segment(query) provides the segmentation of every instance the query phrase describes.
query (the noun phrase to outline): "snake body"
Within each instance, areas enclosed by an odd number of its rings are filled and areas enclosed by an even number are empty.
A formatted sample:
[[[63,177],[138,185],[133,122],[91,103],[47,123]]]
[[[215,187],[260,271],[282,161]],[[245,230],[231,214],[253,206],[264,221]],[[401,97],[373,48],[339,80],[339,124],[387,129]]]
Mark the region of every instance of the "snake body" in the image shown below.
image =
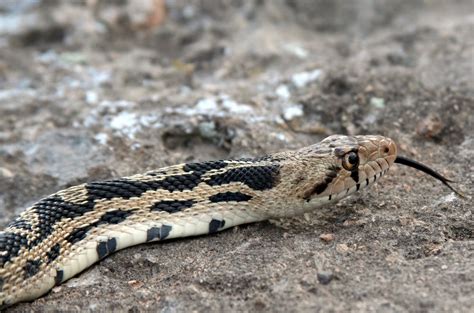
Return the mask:
[[[397,147],[391,139],[380,136],[345,136],[333,135],[317,144],[294,151],[282,152],[254,159],[226,160],[176,165],[124,178],[83,184],[60,191],[37,202],[12,221],[0,235],[0,305],[4,306],[37,298],[115,251],[138,244],[174,238],[213,233],[236,225],[300,214],[340,199],[377,181],[394,162],[397,156]]]

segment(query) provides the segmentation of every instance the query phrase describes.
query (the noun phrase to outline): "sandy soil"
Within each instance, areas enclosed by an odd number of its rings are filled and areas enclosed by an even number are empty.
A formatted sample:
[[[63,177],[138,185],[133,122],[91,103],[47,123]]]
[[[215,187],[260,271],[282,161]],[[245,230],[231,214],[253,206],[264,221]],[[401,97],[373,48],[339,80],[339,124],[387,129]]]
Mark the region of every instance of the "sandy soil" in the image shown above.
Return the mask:
[[[287,312],[472,312],[474,305],[474,224],[472,200],[474,176],[474,9],[472,1],[381,0],[339,1],[168,1],[165,13],[159,2],[113,1],[88,1],[88,5],[58,0],[40,1],[4,1],[0,6],[0,225],[4,226],[13,216],[43,196],[81,182],[121,176],[186,161],[252,156],[305,146],[334,133],[355,134],[383,134],[398,141],[401,154],[418,159],[460,182],[456,186],[468,196],[463,201],[435,180],[398,165],[374,187],[332,206],[300,218],[247,225],[213,235],[134,247],[115,254],[36,301],[13,306],[12,312],[72,311],[163,312],[201,312],[240,311]]]

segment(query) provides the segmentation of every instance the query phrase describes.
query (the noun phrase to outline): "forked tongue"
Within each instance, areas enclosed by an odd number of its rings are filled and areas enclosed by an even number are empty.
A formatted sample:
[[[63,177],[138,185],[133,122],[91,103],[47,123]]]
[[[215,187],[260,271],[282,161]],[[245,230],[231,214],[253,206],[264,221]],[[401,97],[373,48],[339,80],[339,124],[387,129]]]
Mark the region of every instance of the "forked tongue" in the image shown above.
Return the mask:
[[[439,180],[445,185],[458,195],[463,198],[465,197],[462,193],[453,188],[449,183],[455,182],[451,180],[446,178],[434,170],[427,166],[414,160],[401,156],[397,156],[394,162],[395,163],[403,164],[404,165],[414,168],[423,172]]]

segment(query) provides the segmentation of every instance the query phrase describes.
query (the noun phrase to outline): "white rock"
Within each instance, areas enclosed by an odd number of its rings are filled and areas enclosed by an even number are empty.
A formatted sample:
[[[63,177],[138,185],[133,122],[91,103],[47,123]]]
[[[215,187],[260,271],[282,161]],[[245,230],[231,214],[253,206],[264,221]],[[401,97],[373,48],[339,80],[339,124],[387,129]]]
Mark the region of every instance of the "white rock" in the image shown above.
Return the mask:
[[[244,104],[240,104],[235,101],[230,99],[227,99],[222,102],[222,106],[228,110],[232,113],[240,114],[244,114],[251,113],[253,110],[251,106]]]
[[[87,91],[85,97],[87,103],[90,104],[94,104],[98,103],[98,94],[94,91]]]
[[[297,88],[301,88],[306,86],[308,84],[316,80],[321,76],[322,72],[322,71],[318,69],[314,69],[316,70],[297,73],[292,76],[292,82]]]
[[[108,135],[105,133],[99,133],[95,135],[94,138],[97,142],[103,145],[106,145],[108,140]]]
[[[198,113],[204,114],[208,113],[212,113],[218,109],[218,106],[216,100],[213,98],[206,98],[208,99],[203,99],[198,102],[195,108],[197,114]]]
[[[308,51],[297,44],[293,43],[291,43],[284,46],[284,48],[289,52],[300,58],[300,59],[304,59],[308,57],[309,53]]]
[[[291,95],[290,91],[287,85],[282,84],[277,87],[276,92],[277,96],[284,100],[290,99]]]
[[[304,115],[304,113],[303,109],[301,105],[296,105],[285,108],[285,109],[283,113],[283,118],[288,121],[292,120],[295,118],[300,117]]]

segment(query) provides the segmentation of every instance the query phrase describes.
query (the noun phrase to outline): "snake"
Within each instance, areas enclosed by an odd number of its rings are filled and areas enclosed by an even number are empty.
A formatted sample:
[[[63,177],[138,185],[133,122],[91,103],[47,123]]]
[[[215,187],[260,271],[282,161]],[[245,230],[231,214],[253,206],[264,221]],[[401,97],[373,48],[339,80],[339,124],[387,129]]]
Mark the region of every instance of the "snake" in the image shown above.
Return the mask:
[[[12,220],[0,234],[0,306],[4,308],[16,303],[33,300],[45,294],[56,286],[75,276],[100,260],[117,251],[135,245],[175,238],[211,234],[238,225],[295,216],[335,202],[355,192],[372,185],[384,175],[395,162],[406,165],[431,175],[460,195],[449,183],[453,182],[422,163],[397,155],[397,146],[391,138],[377,135],[364,135],[356,136],[332,135],[318,143],[292,151],[279,152],[261,157],[210,161],[180,164],[149,171],[142,174],[73,186],[41,199]]]

